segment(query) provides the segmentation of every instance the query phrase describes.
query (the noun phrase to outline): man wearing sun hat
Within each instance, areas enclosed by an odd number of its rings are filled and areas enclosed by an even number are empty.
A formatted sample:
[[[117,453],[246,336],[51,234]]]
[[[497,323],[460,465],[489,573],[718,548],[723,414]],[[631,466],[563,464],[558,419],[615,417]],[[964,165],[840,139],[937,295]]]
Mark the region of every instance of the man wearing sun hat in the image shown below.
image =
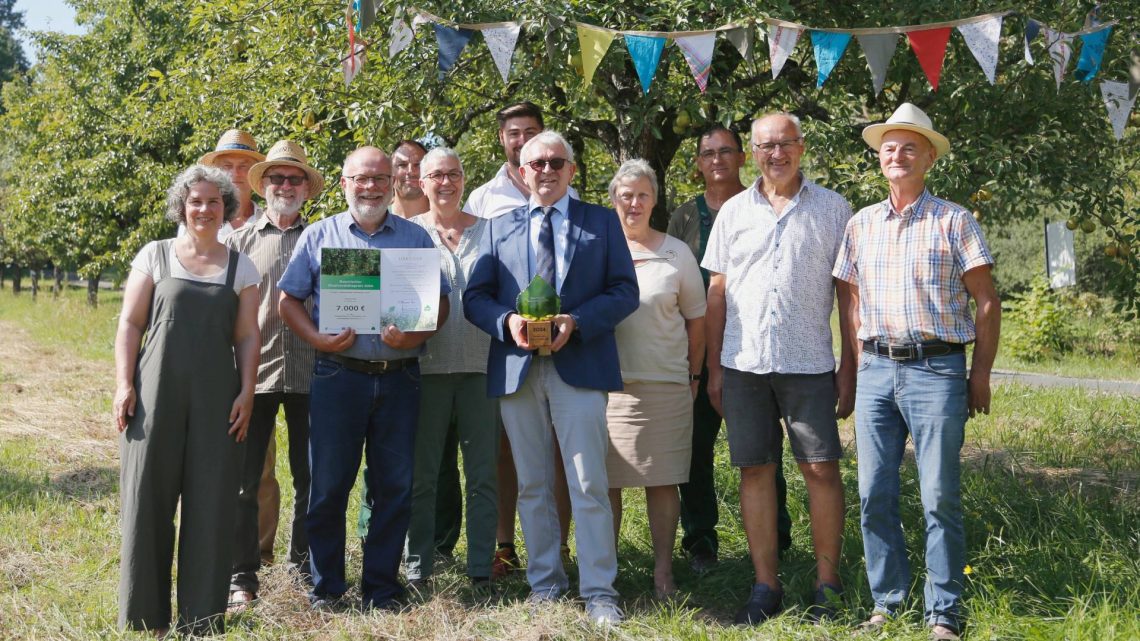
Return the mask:
[[[258,318],[262,339],[257,384],[243,462],[234,545],[234,560],[230,591],[230,610],[240,610],[257,598],[259,554],[259,516],[266,508],[258,502],[259,487],[279,408],[284,407],[289,447],[289,459],[294,491],[294,512],[287,563],[304,578],[309,576],[308,543],[304,520],[308,507],[310,478],[308,460],[309,390],[315,350],[285,326],[278,312],[279,291],[277,284],[306,225],[300,211],[306,200],[321,193],[324,183],[321,174],[308,165],[304,150],[296,143],[283,139],[272,147],[265,161],[253,165],[248,172],[249,184],[267,203],[263,214],[230,235],[226,242],[232,248],[251,257],[261,276]],[[273,523],[276,527],[276,509],[274,505]]]
[[[991,279],[992,258],[977,222],[966,208],[934,196],[925,188],[925,174],[951,148],[947,138],[933,129],[930,118],[916,106],[904,102],[885,123],[865,127],[862,138],[878,153],[881,169],[889,184],[889,198],[862,210],[849,221],[833,273],[853,294],[842,332],[862,341],[855,405],[861,523],[868,579],[875,604],[873,615],[864,626],[877,627],[904,608],[911,579],[899,510],[900,469],[908,433],[913,443],[925,523],[925,618],[934,639],[957,639],[962,627],[961,597],[964,584],[965,542],[960,493],[960,455],[967,418],[990,410],[990,375],[1000,332],[1000,303]],[[971,367],[967,374],[965,344],[975,342]],[[971,315],[970,298],[976,302],[977,314]]]
[[[254,164],[264,161],[266,157],[259,152],[255,139],[247,132],[237,129],[232,129],[225,132],[219,139],[214,151],[206,153],[199,159],[199,163],[221,169],[231,178],[239,194],[239,207],[234,217],[219,229],[218,237],[223,243],[227,236],[246,222],[257,217],[259,210],[252,200],[251,193],[251,185],[248,179],[248,173]]]

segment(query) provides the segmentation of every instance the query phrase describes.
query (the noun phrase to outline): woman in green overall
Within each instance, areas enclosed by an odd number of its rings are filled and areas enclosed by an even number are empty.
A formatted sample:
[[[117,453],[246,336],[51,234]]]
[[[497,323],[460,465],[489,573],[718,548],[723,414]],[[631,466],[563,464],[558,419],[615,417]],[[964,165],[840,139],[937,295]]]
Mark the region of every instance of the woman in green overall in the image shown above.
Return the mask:
[[[184,224],[187,232],[179,238],[148,243],[132,262],[115,342],[117,388],[112,409],[121,438],[121,573],[119,593],[119,627],[165,634],[171,623],[171,567],[174,557],[176,511],[181,500],[177,575],[178,629],[193,634],[223,631],[231,565],[231,544],[243,440],[252,408],[260,342],[257,321],[259,275],[251,260],[217,242],[217,230],[235,213],[238,201],[232,181],[218,169],[195,165],[177,177],[167,195],[167,218]]]

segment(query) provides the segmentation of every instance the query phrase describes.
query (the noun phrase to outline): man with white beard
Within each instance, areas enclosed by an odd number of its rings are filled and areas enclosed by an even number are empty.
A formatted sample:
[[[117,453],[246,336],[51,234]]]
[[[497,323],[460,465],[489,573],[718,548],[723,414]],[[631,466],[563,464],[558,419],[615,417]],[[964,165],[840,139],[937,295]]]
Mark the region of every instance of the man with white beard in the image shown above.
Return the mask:
[[[349,210],[311,224],[303,233],[280,282],[279,312],[292,331],[318,351],[310,387],[310,501],[306,520],[313,585],[309,601],[315,610],[339,609],[348,587],[345,578],[346,511],[363,452],[375,498],[368,532],[363,544],[362,609],[399,610],[405,591],[397,576],[410,519],[414,441],[420,402],[420,375],[418,358],[433,331],[405,332],[390,324],[378,334],[356,334],[351,328],[334,335],[319,333],[321,248],[385,249],[398,248],[436,248],[425,229],[390,212],[393,195],[392,160],[376,147],[361,147],[346,157],[340,181]],[[449,282],[441,270],[437,329],[443,326],[449,312]],[[305,306],[311,298],[311,313]]]
[[[308,506],[310,477],[308,464],[309,386],[314,357],[314,349],[285,326],[278,312],[279,290],[276,286],[307,223],[299,214],[306,200],[321,193],[324,183],[323,177],[308,164],[303,148],[291,141],[281,140],[272,147],[267,160],[251,166],[248,175],[254,191],[266,199],[267,205],[262,215],[232,233],[226,241],[230,247],[249,256],[261,274],[259,316],[261,344],[257,384],[243,462],[236,525],[229,605],[231,612],[244,609],[257,598],[259,586],[257,572],[261,560],[259,550],[259,515],[258,492],[269,445],[272,440],[279,408],[284,407],[288,437],[288,452],[294,491],[294,513],[287,562],[289,568],[308,578],[308,542],[304,522]]]

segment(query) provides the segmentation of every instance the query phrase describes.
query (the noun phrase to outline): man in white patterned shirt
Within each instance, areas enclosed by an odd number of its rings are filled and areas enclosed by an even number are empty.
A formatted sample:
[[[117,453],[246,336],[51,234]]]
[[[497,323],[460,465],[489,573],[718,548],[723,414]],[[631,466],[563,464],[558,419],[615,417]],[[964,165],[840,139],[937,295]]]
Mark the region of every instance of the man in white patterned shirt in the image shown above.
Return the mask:
[[[749,188],[726,201],[713,225],[702,266],[712,274],[708,293],[707,339],[710,401],[725,418],[731,462],[741,470],[740,494],[741,512],[756,577],[749,599],[736,615],[736,624],[757,624],[782,611],[783,592],[777,574],[778,554],[775,470],[782,448],[783,422],[807,488],[817,569],[816,587],[809,613],[818,618],[834,614],[834,603],[842,590],[838,572],[844,514],[843,491],[838,462],[842,454],[836,418],[851,414],[854,395],[854,347],[844,335],[839,374],[835,373],[830,322],[836,288],[831,272],[852,209],[843,197],[808,180],[799,169],[805,146],[798,119],[788,114],[772,114],[753,121],[751,147],[761,177]]]

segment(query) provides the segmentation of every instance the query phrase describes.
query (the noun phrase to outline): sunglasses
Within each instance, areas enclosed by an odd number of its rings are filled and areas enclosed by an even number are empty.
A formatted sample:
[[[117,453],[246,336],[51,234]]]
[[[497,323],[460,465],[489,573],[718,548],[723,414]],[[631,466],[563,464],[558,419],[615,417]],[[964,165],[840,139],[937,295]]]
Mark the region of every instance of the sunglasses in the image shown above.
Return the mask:
[[[276,175],[266,175],[265,178],[269,180],[272,185],[278,186],[282,185],[287,181],[292,186],[299,186],[305,183],[308,179],[308,177],[303,175],[301,176],[289,176],[274,174]]]
[[[526,163],[534,172],[543,172],[548,165],[552,171],[561,171],[569,161],[564,158],[552,158],[550,159],[543,159],[530,161]]]

